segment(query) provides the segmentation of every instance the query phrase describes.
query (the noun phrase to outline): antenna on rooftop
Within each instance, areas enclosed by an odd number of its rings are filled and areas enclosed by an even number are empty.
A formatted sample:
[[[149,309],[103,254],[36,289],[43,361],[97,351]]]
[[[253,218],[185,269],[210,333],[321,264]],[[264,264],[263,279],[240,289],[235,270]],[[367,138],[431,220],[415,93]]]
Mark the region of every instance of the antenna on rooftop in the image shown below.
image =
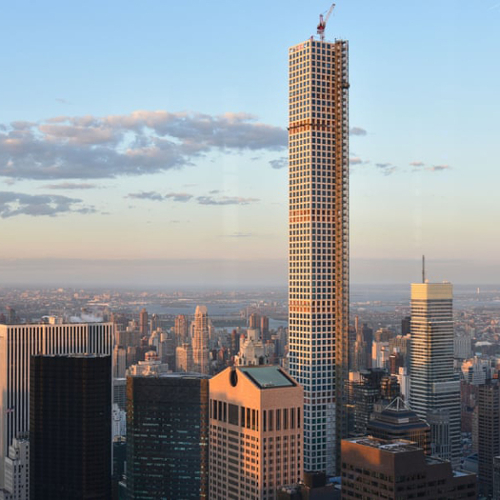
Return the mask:
[[[422,283],[425,283],[425,255],[422,255]]]

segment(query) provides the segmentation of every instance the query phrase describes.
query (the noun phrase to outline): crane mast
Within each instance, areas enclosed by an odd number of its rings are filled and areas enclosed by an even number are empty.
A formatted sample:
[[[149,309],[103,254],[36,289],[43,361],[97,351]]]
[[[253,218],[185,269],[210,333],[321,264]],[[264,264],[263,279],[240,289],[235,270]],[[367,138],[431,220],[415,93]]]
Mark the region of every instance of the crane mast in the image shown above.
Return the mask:
[[[335,3],[333,3],[328,11],[328,12],[324,18],[322,13],[320,16],[319,23],[317,27],[317,33],[320,37],[320,41],[324,41],[325,35],[325,30],[327,22],[335,6]]]

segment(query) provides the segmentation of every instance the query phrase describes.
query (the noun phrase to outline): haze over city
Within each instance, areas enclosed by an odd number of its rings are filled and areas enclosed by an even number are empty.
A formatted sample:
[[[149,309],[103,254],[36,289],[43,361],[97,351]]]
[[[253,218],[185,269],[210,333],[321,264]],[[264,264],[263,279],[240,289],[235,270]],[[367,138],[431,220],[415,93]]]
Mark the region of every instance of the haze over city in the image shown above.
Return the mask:
[[[2,236],[0,272],[4,284],[91,285],[287,285],[287,47],[315,33],[317,14],[329,6],[322,2],[174,3],[88,2],[79,5],[53,1],[42,4],[17,2],[4,6],[0,32],[2,46],[11,48],[0,56],[2,67],[10,69],[1,81],[2,111],[0,121],[0,209]],[[500,5],[494,0],[471,2],[446,0],[438,2],[344,1],[331,17],[326,38],[347,38],[350,44],[350,232],[351,280],[356,283],[406,283],[419,279],[420,254],[427,254],[430,278],[461,283],[500,283],[497,220],[496,119],[499,113],[498,91],[500,72],[498,65]]]

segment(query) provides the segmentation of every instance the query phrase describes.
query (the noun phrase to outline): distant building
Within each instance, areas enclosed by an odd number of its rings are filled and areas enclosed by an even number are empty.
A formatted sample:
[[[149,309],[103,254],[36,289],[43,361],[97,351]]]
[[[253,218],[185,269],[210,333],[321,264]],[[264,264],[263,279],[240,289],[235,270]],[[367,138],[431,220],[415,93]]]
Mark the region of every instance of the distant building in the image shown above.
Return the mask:
[[[453,346],[454,330],[452,300],[452,285],[448,283],[417,283],[411,285],[411,364],[410,408],[431,425],[431,439],[434,453],[444,459],[451,460],[453,467],[459,467],[461,454],[460,401],[460,382],[454,372],[453,359]]]
[[[380,412],[373,413],[372,417],[367,426],[367,434],[380,439],[390,440],[401,439],[416,442],[418,446],[422,448],[427,455],[431,454],[430,437],[430,426],[416,415],[416,413],[409,409],[401,398],[397,397],[387,406]]]
[[[88,499],[107,500],[111,497],[111,357],[103,355],[74,355],[32,356],[31,361],[30,387],[30,497],[37,500],[84,500]]]
[[[208,480],[208,377],[200,374],[162,374],[157,376],[133,376],[127,378],[127,457],[126,486],[128,499],[141,500],[171,499],[196,500],[207,498]]]
[[[192,347],[190,343],[183,343],[176,348],[176,372],[194,372],[193,363],[193,352]]]
[[[141,337],[146,336],[149,334],[149,328],[148,315],[147,311],[144,307],[140,312],[139,319],[139,329]]]
[[[388,341],[374,341],[372,344],[372,362],[371,367],[375,368],[389,369],[389,358],[390,354]]]
[[[261,319],[259,314],[255,313],[252,313],[248,318],[248,328],[251,329],[255,329],[260,328],[260,323]]]
[[[269,360],[271,355],[274,350],[274,345],[265,345],[261,339],[260,329],[249,328],[247,331],[247,335],[243,345],[240,346],[239,352],[234,361],[235,365],[244,366],[250,365],[254,366],[265,365],[269,364]]]
[[[315,473],[305,472],[303,482],[278,488],[276,500],[339,500],[341,497],[340,489],[335,484],[327,482],[326,474],[322,473]]]
[[[210,500],[235,500],[246,499],[255,500],[274,499],[279,486],[297,482],[302,478],[303,466],[303,389],[278,366],[228,368],[210,380]]]
[[[160,375],[170,372],[168,364],[161,362],[158,358],[155,351],[150,351],[146,353],[146,358],[144,361],[140,361],[136,364],[129,367],[128,371],[128,375],[131,376],[144,375],[142,376],[155,375]]]
[[[486,496],[491,496],[493,491],[494,463],[494,458],[500,455],[500,386],[497,379],[493,380],[489,380],[478,388],[477,416],[478,422],[478,461],[479,465],[478,472],[478,476],[479,492]]]
[[[342,440],[342,499],[363,498],[384,498],[389,500],[419,498],[428,500],[476,498],[476,475],[453,471],[450,462],[425,455],[423,450],[414,443],[406,440],[383,440],[370,437]]]
[[[484,384],[487,380],[491,379],[492,373],[491,360],[487,358],[486,359],[476,356],[462,362],[461,369],[464,380],[468,383],[475,385],[479,385]]]
[[[269,321],[269,317],[265,316],[261,316],[260,324],[261,338],[264,343],[265,343],[270,340]]]
[[[187,315],[177,315],[175,319],[174,330],[175,336],[177,343],[177,345],[181,345],[189,340],[189,319]]]
[[[150,332],[153,332],[160,328],[160,320],[157,314],[152,314],[150,321]]]
[[[409,335],[411,332],[411,318],[410,316],[406,316],[401,322],[401,335],[404,336]]]
[[[125,347],[117,345],[115,345],[113,349],[113,378],[124,378],[126,373],[127,365],[127,351]]]
[[[458,359],[467,359],[471,358],[473,354],[472,343],[472,339],[471,335],[465,332],[462,332],[454,336],[454,357]]]
[[[4,492],[0,493],[0,499],[4,500],[29,500],[30,496],[29,481],[30,470],[29,445],[28,437],[18,439],[14,438],[9,450],[8,456],[5,460],[5,488]]]
[[[376,368],[360,372],[350,372],[348,386],[349,398],[352,414],[352,425],[350,431],[351,435],[365,435],[367,431],[367,426],[377,403],[386,401],[385,406],[399,395],[399,385],[395,376],[390,376],[386,370]]]
[[[193,326],[193,337],[192,341],[193,353],[193,368],[196,373],[209,374],[210,370],[209,363],[209,351],[208,347],[209,333],[209,320],[206,306],[197,306],[196,308]]]

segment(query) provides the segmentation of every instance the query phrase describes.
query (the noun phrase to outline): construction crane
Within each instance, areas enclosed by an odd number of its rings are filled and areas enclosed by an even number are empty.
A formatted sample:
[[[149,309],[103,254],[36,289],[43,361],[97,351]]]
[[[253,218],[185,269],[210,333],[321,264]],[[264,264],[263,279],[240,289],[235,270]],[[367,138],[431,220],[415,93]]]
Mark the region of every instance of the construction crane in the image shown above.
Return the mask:
[[[320,37],[321,41],[324,41],[325,35],[326,34],[324,34],[327,22],[335,6],[335,3],[333,3],[327,13],[325,17],[323,17],[323,14],[320,14],[320,18],[319,23],[317,27],[317,33]]]

